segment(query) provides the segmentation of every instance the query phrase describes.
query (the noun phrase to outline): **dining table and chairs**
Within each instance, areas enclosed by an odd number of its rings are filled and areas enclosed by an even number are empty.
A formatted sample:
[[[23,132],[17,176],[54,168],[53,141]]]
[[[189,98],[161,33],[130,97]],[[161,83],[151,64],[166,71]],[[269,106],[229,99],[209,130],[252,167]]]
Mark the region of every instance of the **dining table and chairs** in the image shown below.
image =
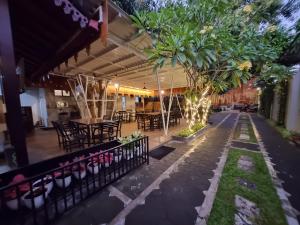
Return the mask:
[[[166,122],[167,120],[167,113],[164,113],[164,115],[160,112],[138,112],[140,113],[136,113],[136,117],[137,125],[138,129],[142,129],[145,131],[158,129],[162,129],[163,127],[163,115]],[[169,121],[169,126],[174,126],[178,124],[180,124],[180,120],[181,118],[180,114],[174,112],[170,112]]]
[[[85,145],[89,146],[102,143],[111,141],[117,139],[121,134],[121,122],[118,120],[106,120],[98,118],[84,118],[80,119],[76,119],[67,121],[57,121],[59,122],[52,121],[53,126],[55,129],[57,134],[58,140],[59,145],[63,147],[67,152],[77,148],[81,149],[85,147]]]
[[[119,111],[112,115],[114,115],[113,117],[107,116],[103,117],[103,119],[99,118],[89,118],[73,119],[64,121],[60,121],[52,122],[53,126],[56,130],[58,141],[59,146],[62,146],[64,150],[68,152],[77,149],[83,149],[84,147],[103,143],[115,140],[122,135],[121,130],[122,124],[136,121],[138,130],[149,131],[159,130],[163,129],[163,115],[166,123],[167,121],[167,113],[162,114],[161,112],[137,112]],[[176,112],[172,111],[169,116],[169,127],[175,126],[179,124],[181,118],[181,114]]]

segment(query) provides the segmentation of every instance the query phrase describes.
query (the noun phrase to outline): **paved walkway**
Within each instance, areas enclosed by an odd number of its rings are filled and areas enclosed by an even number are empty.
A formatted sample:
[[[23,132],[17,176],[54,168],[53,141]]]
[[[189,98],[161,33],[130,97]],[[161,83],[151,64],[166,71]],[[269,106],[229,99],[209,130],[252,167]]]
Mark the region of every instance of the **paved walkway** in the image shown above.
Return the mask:
[[[81,204],[66,214],[55,224],[64,224],[81,225],[92,224],[98,225],[102,224],[151,225],[190,225],[194,225],[197,217],[197,212],[195,208],[201,206],[205,197],[203,191],[206,191],[210,185],[209,179],[213,177],[213,170],[217,167],[216,163],[218,162],[234,124],[237,114],[219,113],[212,116],[213,125],[207,129],[205,133],[193,142],[187,144],[174,141],[170,141],[164,144],[177,149],[159,161],[150,157],[150,165],[141,168],[129,174],[109,188]]]
[[[284,190],[291,194],[289,198],[292,206],[300,212],[300,153],[299,149],[292,145],[285,139],[272,127],[262,118],[257,116],[253,114],[252,117],[257,129],[261,136],[265,146],[268,153],[271,158],[272,163],[275,163],[274,167],[278,172],[278,177],[284,181],[283,186]],[[298,216],[298,221],[300,221],[300,216]]]

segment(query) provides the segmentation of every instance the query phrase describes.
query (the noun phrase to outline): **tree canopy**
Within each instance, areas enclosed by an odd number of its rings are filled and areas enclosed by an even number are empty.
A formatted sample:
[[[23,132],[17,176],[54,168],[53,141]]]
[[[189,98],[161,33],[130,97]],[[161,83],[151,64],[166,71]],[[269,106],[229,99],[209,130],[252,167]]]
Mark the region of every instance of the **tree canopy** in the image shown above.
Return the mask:
[[[284,12],[288,16],[288,7],[279,4],[279,1],[248,1],[234,0],[230,1],[224,0],[190,0],[185,3],[171,1],[163,7],[156,11],[141,12],[137,12],[133,19],[138,28],[142,31],[146,32],[151,36],[153,43],[152,49],[145,49],[149,55],[149,59],[155,63],[155,69],[162,67],[167,63],[171,63],[174,67],[177,63],[183,66],[189,79],[189,86],[193,89],[201,89],[201,86],[210,86],[212,91],[219,92],[247,81],[254,73],[258,74],[266,71],[270,72],[271,65],[277,60],[282,52],[290,42],[291,36],[281,27],[277,23],[275,15]],[[276,65],[276,70],[285,68],[280,65]]]
[[[267,1],[263,0],[187,0],[185,1],[166,1],[159,7],[151,11],[138,11],[132,18],[136,26],[140,29],[140,33],[146,32],[152,38],[152,47],[144,50],[149,54],[149,60],[154,63],[154,72],[168,64],[174,66],[178,64],[182,66],[185,72],[182,76],[187,76],[187,85],[189,89],[186,94],[188,113],[187,118],[193,118],[190,127],[194,124],[196,117],[203,122],[206,115],[198,115],[199,107],[210,105],[207,95],[214,93],[222,93],[245,82],[252,77],[260,75],[260,79],[267,80],[271,77],[278,76],[275,80],[284,79],[291,74],[288,68],[275,62],[291,42],[293,35],[277,23],[279,16],[290,16],[291,6],[284,5],[278,0]],[[296,4],[289,0],[290,4]]]

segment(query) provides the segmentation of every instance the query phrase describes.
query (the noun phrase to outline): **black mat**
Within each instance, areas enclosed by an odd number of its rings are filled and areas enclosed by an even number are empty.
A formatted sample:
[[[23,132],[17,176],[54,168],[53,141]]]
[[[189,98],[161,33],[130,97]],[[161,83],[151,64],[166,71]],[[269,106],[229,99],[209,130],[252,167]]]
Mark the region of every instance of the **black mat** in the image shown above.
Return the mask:
[[[161,159],[170,153],[175,150],[175,148],[166,146],[161,146],[157,148],[151,151],[150,151],[149,155],[154,158],[159,160]]]

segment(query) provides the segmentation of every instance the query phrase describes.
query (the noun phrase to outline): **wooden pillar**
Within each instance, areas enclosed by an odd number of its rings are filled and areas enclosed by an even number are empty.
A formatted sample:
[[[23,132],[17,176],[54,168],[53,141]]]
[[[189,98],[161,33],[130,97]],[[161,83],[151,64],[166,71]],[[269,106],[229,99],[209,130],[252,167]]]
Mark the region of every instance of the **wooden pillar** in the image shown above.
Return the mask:
[[[8,0],[1,0],[0,3],[0,53],[2,61],[2,65],[1,70],[3,74],[3,88],[7,114],[6,120],[7,126],[9,132],[11,143],[14,147],[16,152],[16,159],[19,166],[23,166],[28,164],[28,155],[26,146],[26,142],[24,129],[22,123],[21,107],[20,103],[19,88],[19,78],[16,73],[16,69],[13,42],[11,25]]]

